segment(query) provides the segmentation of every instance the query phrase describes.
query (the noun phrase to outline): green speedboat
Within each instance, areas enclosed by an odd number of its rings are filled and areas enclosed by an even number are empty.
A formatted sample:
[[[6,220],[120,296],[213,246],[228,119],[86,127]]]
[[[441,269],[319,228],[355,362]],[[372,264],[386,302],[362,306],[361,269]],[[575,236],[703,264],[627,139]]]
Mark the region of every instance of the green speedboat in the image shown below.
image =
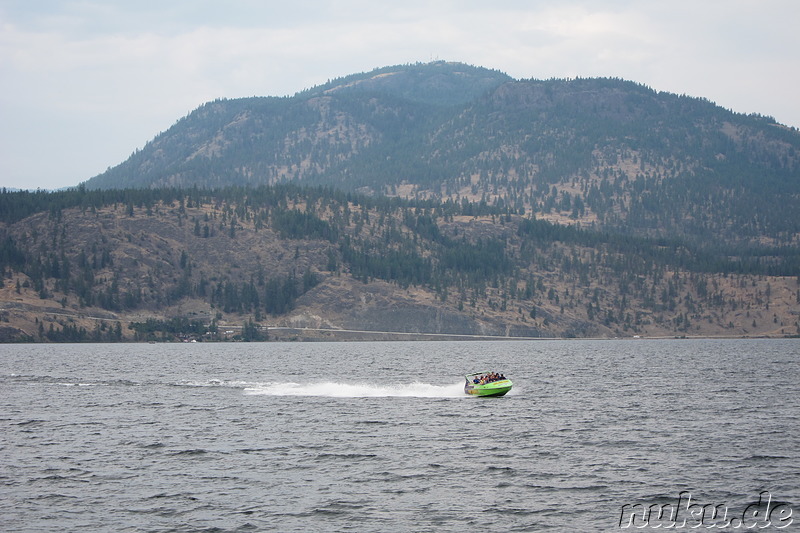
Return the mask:
[[[480,372],[464,376],[466,380],[464,390],[466,394],[483,397],[486,396],[502,396],[509,392],[513,385],[512,381],[508,379],[504,376],[488,372]]]

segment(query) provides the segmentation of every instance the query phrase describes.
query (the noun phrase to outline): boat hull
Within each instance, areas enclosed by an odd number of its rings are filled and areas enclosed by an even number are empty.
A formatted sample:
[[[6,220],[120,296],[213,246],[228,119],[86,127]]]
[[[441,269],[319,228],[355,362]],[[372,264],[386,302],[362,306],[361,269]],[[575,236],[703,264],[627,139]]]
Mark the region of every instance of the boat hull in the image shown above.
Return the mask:
[[[483,384],[469,384],[465,385],[465,394],[482,397],[497,396],[502,396],[508,393],[514,384],[510,380],[506,379]]]

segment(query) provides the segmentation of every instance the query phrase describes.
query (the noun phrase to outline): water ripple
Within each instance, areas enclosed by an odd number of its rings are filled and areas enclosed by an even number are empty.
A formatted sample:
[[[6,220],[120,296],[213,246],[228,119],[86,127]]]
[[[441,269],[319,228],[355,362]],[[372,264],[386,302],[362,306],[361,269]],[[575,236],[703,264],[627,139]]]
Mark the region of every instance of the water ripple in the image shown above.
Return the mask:
[[[353,531],[444,532],[497,528],[509,531],[590,531],[618,529],[620,509],[627,504],[668,505],[686,491],[698,502],[724,504],[741,511],[767,490],[775,503],[800,508],[800,389],[800,341],[683,341],[599,341],[476,343],[372,343],[132,345],[0,345],[0,475],[2,528],[15,531]],[[462,393],[462,373],[489,366],[503,371],[515,380],[515,394],[491,401],[468,397]]]

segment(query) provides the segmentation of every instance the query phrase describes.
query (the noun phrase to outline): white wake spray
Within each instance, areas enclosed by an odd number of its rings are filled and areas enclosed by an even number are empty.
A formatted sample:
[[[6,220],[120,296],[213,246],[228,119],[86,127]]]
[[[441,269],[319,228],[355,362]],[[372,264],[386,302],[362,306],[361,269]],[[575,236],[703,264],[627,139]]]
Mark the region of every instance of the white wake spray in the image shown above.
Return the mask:
[[[350,398],[367,397],[410,397],[433,398],[464,397],[463,384],[457,383],[450,385],[435,385],[418,382],[392,385],[378,384],[327,382],[313,383],[275,382],[253,384],[253,385],[245,388],[245,393],[256,395],[289,396],[309,396]]]

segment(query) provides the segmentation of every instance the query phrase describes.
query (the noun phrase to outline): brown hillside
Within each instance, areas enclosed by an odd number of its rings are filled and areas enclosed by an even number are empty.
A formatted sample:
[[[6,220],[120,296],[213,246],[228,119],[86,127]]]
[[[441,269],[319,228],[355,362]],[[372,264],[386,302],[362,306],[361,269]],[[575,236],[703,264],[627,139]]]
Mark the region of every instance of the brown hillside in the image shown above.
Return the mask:
[[[800,293],[796,277],[707,274],[661,268],[651,275],[621,277],[609,267],[615,259],[612,252],[555,242],[529,255],[516,235],[517,218],[459,216],[437,222],[441,233],[472,243],[491,238],[506,239],[508,252],[516,265],[513,274],[478,286],[442,286],[406,285],[379,279],[354,279],[337,246],[328,240],[282,238],[279,233],[258,223],[257,209],[222,202],[186,207],[183,202],[128,209],[120,204],[95,210],[70,208],[55,217],[40,213],[8,226],[8,233],[42,258],[43,264],[67,266],[72,277],[89,276],[87,297],[50,276],[38,290],[28,275],[7,270],[0,293],[0,339],[45,341],[48,333],[70,328],[82,329],[104,340],[116,331],[124,339],[134,339],[130,323],[179,317],[219,326],[218,338],[234,338],[249,320],[272,329],[272,338],[360,338],[343,330],[387,332],[383,334],[361,334],[361,338],[399,338],[388,333],[529,337],[785,336],[799,334]],[[317,202],[310,207],[299,197],[285,207],[303,212],[312,211],[322,220],[339,220],[346,234],[380,242],[389,226],[413,238],[399,210],[390,216],[352,204],[345,207]],[[228,310],[213,295],[234,286],[253,286],[264,304],[270,280],[298,279],[312,274],[318,283],[298,296],[289,312],[272,315],[262,310]],[[564,263],[581,265],[580,272],[565,273]],[[419,250],[431,256],[430,245],[419,239]]]

